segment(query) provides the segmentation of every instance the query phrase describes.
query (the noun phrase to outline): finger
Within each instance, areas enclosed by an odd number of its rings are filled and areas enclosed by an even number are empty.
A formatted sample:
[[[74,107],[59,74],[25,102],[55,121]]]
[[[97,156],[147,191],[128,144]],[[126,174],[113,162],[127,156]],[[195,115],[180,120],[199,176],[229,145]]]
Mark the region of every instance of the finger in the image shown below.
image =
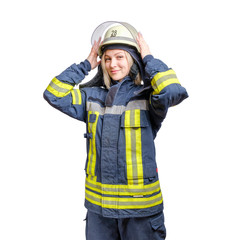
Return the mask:
[[[96,44],[97,49],[100,45],[101,41],[101,37],[99,37],[98,42],[97,40]]]
[[[95,52],[99,51],[98,50],[99,45],[98,42],[94,41],[93,50]]]
[[[138,32],[137,37],[138,40],[140,40],[141,34],[140,36],[140,32]]]
[[[92,52],[95,48],[96,42],[95,40],[92,46]]]
[[[137,34],[136,39],[139,44],[139,36]]]
[[[141,43],[141,37],[139,32],[136,38],[137,41],[140,46]]]

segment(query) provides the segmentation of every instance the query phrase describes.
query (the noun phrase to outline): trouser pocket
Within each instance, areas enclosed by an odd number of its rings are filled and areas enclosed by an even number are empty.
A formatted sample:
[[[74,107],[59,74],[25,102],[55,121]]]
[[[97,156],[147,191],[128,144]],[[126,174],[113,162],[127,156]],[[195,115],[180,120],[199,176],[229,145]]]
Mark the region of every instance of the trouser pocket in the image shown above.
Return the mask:
[[[164,222],[164,216],[163,212],[159,214],[158,215],[153,217],[150,222],[151,224],[151,226],[153,230],[153,240],[164,240],[166,237],[166,230]]]

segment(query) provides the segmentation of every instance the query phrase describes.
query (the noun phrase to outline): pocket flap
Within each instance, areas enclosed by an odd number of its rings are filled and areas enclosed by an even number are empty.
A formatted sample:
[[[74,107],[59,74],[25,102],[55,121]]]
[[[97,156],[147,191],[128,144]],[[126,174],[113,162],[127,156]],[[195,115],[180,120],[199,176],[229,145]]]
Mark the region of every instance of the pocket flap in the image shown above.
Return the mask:
[[[153,180],[156,176],[157,178],[157,166],[155,161],[151,160],[151,162],[147,163],[144,164],[144,178],[149,178],[149,180]]]
[[[160,215],[155,218],[151,220],[151,225],[154,230],[156,230],[163,226],[164,222],[164,217],[162,213],[161,215]]]
[[[90,123],[94,123],[96,120],[97,115],[95,114],[90,114],[89,117],[89,121]]]

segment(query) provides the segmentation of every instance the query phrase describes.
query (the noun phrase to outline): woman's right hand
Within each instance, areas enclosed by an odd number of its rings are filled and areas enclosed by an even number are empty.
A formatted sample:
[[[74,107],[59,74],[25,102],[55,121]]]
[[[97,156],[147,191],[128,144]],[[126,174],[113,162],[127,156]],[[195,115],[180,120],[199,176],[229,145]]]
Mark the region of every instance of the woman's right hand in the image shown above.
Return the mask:
[[[99,46],[101,42],[101,38],[99,38],[99,40],[97,42],[95,41],[91,49],[91,51],[87,59],[90,63],[91,64],[91,68],[92,70],[98,66],[100,64],[101,60],[99,61],[97,61],[98,53]]]
[[[140,48],[140,52],[142,57],[142,60],[146,55],[150,55],[151,53],[148,45],[143,37],[143,35],[139,32],[137,36],[137,42]]]

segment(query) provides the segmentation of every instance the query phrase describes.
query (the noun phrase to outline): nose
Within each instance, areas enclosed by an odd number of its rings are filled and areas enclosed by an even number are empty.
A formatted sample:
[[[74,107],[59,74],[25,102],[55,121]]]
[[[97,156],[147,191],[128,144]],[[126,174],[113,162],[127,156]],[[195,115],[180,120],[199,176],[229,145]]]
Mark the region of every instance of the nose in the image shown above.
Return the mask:
[[[110,67],[112,68],[116,67],[116,59],[114,58],[111,59]]]

